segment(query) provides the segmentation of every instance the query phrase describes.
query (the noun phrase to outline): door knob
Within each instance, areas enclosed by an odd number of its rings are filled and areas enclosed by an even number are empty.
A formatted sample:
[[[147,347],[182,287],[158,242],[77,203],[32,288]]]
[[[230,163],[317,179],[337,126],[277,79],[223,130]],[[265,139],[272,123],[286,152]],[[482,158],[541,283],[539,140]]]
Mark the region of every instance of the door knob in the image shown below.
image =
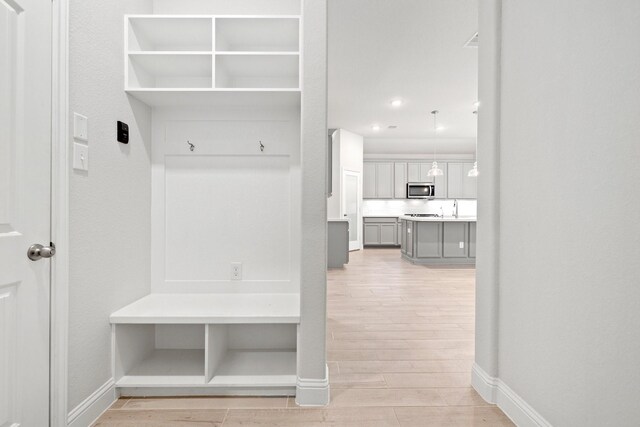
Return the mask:
[[[36,261],[42,258],[50,258],[54,256],[56,252],[55,246],[52,242],[50,246],[44,246],[40,244],[34,244],[29,247],[27,254],[29,259],[33,261]]]

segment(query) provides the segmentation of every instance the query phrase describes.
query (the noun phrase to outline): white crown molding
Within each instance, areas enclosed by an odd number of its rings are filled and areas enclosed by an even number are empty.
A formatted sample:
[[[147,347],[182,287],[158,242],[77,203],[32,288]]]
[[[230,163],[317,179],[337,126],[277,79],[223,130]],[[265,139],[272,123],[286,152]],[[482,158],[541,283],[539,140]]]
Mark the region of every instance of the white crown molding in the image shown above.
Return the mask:
[[[298,377],[296,387],[296,404],[300,406],[325,406],[329,404],[330,398],[330,390],[328,372],[328,365],[325,369],[325,378],[321,379],[305,379]]]
[[[429,162],[433,161],[433,155],[417,154],[392,154],[364,153],[364,160],[386,160],[409,161],[414,161]],[[435,160],[442,161],[460,161],[471,162],[475,161],[475,154],[438,154]]]
[[[85,427],[93,424],[117,399],[117,395],[114,380],[111,378],[82,402],[68,413],[67,422],[68,427]]]
[[[499,378],[493,377],[488,374],[480,367],[474,363],[472,370],[472,386],[487,402],[495,404],[519,427],[554,427],[549,422]]]

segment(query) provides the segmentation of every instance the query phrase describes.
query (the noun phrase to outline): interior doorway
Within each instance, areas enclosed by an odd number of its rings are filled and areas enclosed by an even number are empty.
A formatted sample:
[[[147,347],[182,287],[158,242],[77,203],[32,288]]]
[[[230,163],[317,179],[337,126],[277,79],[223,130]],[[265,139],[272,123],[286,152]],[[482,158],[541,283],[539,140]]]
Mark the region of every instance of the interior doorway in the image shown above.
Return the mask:
[[[342,178],[343,186],[343,201],[342,205],[343,209],[342,216],[348,220],[349,224],[349,251],[359,250],[362,246],[362,228],[360,212],[360,201],[362,197],[360,193],[360,187],[361,173],[347,170],[343,170]]]

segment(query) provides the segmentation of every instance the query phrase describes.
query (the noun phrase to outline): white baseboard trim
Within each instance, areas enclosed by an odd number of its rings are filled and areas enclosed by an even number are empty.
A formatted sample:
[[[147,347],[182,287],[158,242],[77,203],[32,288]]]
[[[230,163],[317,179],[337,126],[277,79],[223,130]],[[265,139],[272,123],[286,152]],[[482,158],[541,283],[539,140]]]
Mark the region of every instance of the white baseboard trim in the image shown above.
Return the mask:
[[[552,425],[507,385],[498,378],[492,377],[476,364],[474,363],[472,370],[472,386],[480,395],[487,402],[495,404],[519,427],[552,427]]]
[[[110,379],[76,407],[68,413],[67,422],[68,427],[89,427],[95,421],[114,403],[117,397],[114,379]]]
[[[329,404],[330,398],[330,391],[328,371],[328,367],[325,368],[325,379],[305,379],[298,377],[296,387],[296,404],[300,406],[325,406]]]

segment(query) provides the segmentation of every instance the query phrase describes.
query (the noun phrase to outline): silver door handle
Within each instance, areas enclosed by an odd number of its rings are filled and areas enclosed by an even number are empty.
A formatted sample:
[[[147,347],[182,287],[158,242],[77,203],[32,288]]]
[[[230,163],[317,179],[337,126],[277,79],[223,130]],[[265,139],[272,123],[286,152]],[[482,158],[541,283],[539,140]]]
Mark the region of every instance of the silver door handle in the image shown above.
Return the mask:
[[[40,244],[34,244],[29,247],[27,254],[29,259],[33,261],[36,261],[42,258],[50,258],[54,256],[56,252],[55,244],[51,243],[51,246],[44,246]]]

